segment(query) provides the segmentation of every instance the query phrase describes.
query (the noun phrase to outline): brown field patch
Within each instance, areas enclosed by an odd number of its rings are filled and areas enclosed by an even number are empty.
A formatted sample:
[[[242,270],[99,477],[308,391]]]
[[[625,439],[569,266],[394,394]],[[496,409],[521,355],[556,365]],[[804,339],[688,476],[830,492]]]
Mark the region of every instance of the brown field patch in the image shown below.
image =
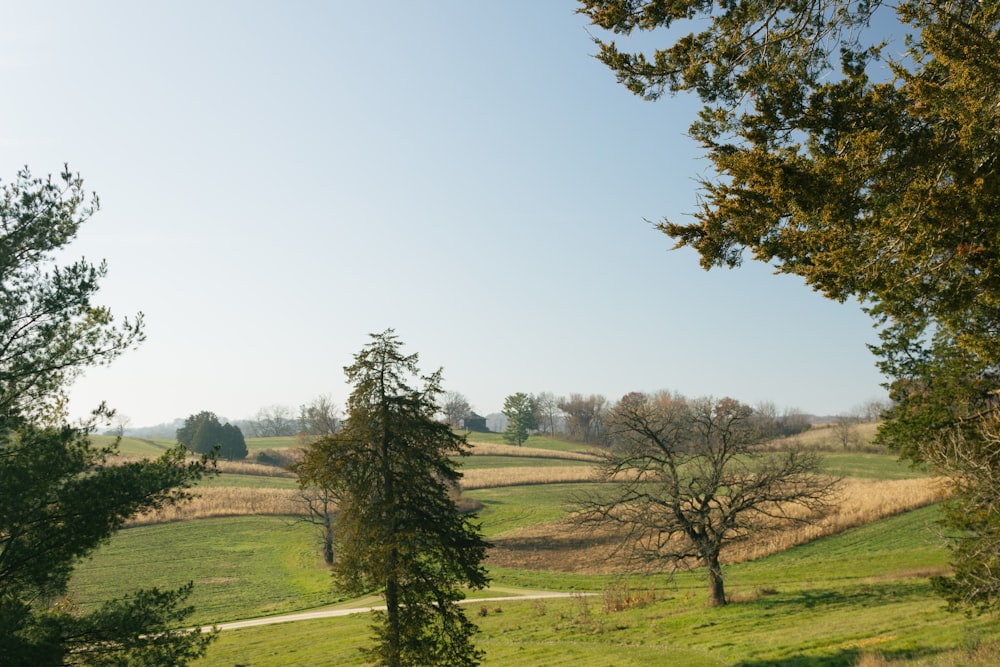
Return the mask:
[[[295,474],[288,470],[277,466],[245,461],[235,461],[221,460],[217,462],[217,466],[220,472],[233,474],[288,478],[296,478]]]
[[[198,489],[194,498],[182,503],[139,515],[128,522],[129,526],[143,525],[226,516],[259,515],[296,515],[305,513],[297,490],[290,489],[222,487],[207,487]]]
[[[811,524],[796,524],[765,531],[744,542],[733,544],[722,551],[725,563],[735,563],[759,558],[786,550],[794,546],[946,499],[947,493],[941,479],[890,480],[892,481],[849,479],[843,482],[837,507],[826,516]],[[488,563],[497,567],[580,573],[620,573],[628,570],[628,565],[621,551],[621,538],[609,531],[597,531],[580,527],[568,517],[562,520],[526,527],[492,538],[494,548],[489,551]]]
[[[571,483],[592,482],[597,481],[597,469],[593,466],[553,466],[551,467],[517,467],[464,470],[461,482],[462,490],[541,484]]]

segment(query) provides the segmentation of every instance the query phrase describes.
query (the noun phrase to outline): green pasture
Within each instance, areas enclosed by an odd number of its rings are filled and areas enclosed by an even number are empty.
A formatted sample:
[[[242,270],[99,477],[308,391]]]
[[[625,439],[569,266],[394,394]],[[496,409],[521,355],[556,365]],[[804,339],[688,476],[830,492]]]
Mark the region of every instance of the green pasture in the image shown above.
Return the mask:
[[[482,502],[484,507],[478,512],[484,534],[487,538],[528,526],[559,520],[573,509],[575,498],[594,488],[596,484],[578,484],[541,484],[480,489],[465,492],[466,495]]]
[[[584,466],[589,462],[563,458],[525,457],[495,455],[476,455],[457,458],[459,469],[487,469],[517,467],[551,467]]]
[[[524,447],[547,449],[558,451],[589,452],[596,450],[594,446],[582,443],[571,442],[566,440],[545,435],[532,435],[523,443]],[[492,433],[457,431],[460,435],[465,435],[468,442],[473,443],[478,442],[482,443],[506,445],[511,444],[506,441],[501,433]]]
[[[132,528],[121,531],[77,568],[71,583],[72,598],[86,609],[111,595],[118,596],[144,587],[175,588],[189,581],[196,583],[190,602],[196,608],[190,623],[202,624],[296,611],[334,603],[342,598],[331,591],[329,574],[323,566],[313,527],[290,518],[245,516],[207,519]]]
[[[829,474],[838,476],[890,480],[909,479],[929,476],[925,469],[912,467],[909,463],[900,461],[896,455],[888,454],[877,454],[847,451],[839,452],[822,452],[822,470]]]
[[[93,435],[89,437],[93,444],[99,447],[108,446],[117,443],[118,452],[122,455],[156,457],[160,455],[165,451],[176,444],[165,445],[161,442],[150,440],[128,437],[118,438],[114,436],[98,435]]]
[[[604,602],[616,599],[615,584],[611,578],[507,571],[493,571],[497,584],[594,592],[561,599],[492,602],[479,600],[469,602],[469,614],[481,629],[476,643],[487,652],[483,665],[571,665],[579,667],[622,665],[793,667],[854,665],[862,654],[879,652],[887,658],[933,664],[936,657],[949,655],[981,642],[997,639],[993,620],[948,613],[931,590],[924,572],[943,567],[947,555],[932,529],[938,510],[932,506],[809,544],[775,556],[727,568],[730,592],[736,601],[724,608],[706,608],[706,585],[700,573],[688,573],[669,581],[664,577],[634,578],[628,583],[633,593],[647,593],[647,601],[624,611],[607,611]],[[368,615],[362,615],[222,632],[199,667],[248,664],[262,667],[365,664],[358,650],[367,644]]]

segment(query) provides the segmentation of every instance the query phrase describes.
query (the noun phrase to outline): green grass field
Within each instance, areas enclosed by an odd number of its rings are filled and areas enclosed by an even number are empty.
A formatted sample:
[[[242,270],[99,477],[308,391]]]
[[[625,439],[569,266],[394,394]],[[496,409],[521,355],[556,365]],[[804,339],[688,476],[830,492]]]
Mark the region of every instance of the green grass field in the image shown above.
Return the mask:
[[[120,454],[131,456],[136,456],[155,457],[160,455],[175,444],[165,445],[162,441],[158,442],[157,441],[126,437],[119,439],[112,436],[94,435],[89,438],[98,446],[108,446],[117,442],[118,450]]]
[[[529,465],[533,467],[563,467],[569,465],[587,465],[587,463],[557,458],[532,457],[530,463],[524,463],[527,457],[496,456],[488,455],[477,455],[458,458],[458,463],[461,469],[481,469],[504,468],[515,466]]]
[[[912,467],[909,463],[900,462],[897,457],[883,454],[875,454],[856,452],[822,452],[822,470],[828,474],[839,476],[890,480],[919,478],[927,476],[927,472],[921,469]]]
[[[532,435],[523,443],[524,447],[547,449],[558,451],[583,452],[589,452],[594,451],[594,447],[590,445],[568,441],[545,435]],[[508,444],[501,433],[487,433],[458,431],[465,436],[468,442],[473,443],[479,442],[504,445]]]
[[[730,567],[728,575],[735,602],[723,608],[706,608],[704,582],[698,572],[679,576],[671,583],[664,578],[631,580],[631,586],[640,592],[654,585],[653,600],[621,612],[605,611],[605,602],[616,599],[608,578],[494,571],[497,585],[552,589],[594,591],[593,596],[514,602],[470,602],[469,613],[481,629],[477,644],[486,651],[485,665],[661,665],[692,666],[723,665],[792,667],[854,665],[862,654],[878,652],[895,660],[928,660],[996,636],[992,620],[946,613],[921,571],[944,566],[946,555],[930,527],[938,510],[930,507],[816,542],[767,559]],[[356,616],[223,632],[200,667],[249,664],[261,666],[364,665],[359,649],[367,644],[367,616]]]
[[[323,568],[311,527],[288,517],[247,517],[217,518],[132,528],[120,532],[90,560],[83,563],[74,575],[72,589],[75,601],[87,608],[111,594],[118,595],[144,587],[176,587],[188,581],[196,583],[190,602],[196,610],[190,621],[199,624],[295,611],[333,603],[341,599],[331,591],[328,572]]]
[[[936,667],[994,663],[964,661],[970,647],[998,639],[994,620],[947,613],[930,588],[928,575],[945,571],[948,557],[935,529],[938,508],[932,506],[857,528],[765,558],[726,567],[727,589],[734,602],[723,608],[708,608],[706,583],[700,572],[632,579],[629,585],[650,599],[624,611],[604,610],[622,580],[615,576],[492,568],[493,587],[475,597],[541,590],[576,592],[573,598],[509,602],[470,601],[469,615],[480,627],[477,644],[487,652],[483,665],[627,665],[850,666],[875,653],[902,664]],[[333,606],[354,606],[335,591],[320,560],[313,527],[289,518],[252,516],[199,520],[122,530],[79,568],[72,582],[73,600],[85,607],[144,586],[175,587],[194,580],[192,626]],[[367,644],[369,618],[363,615],[223,631],[197,667],[347,665],[365,664],[358,650]],[[564,517],[587,484],[538,484],[474,490],[466,493],[484,504],[479,514],[487,539]],[[901,479],[923,475],[885,455],[833,452],[826,455],[826,469],[833,474],[880,479]],[[213,485],[294,487],[294,479],[225,474],[204,483]],[[485,468],[566,464],[556,459],[477,456],[464,461]]]

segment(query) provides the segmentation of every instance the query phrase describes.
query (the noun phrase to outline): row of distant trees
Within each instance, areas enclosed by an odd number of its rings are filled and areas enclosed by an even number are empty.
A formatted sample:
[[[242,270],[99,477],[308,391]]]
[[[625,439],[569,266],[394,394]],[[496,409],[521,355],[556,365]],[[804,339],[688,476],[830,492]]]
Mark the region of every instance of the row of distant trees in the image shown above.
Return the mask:
[[[605,397],[599,394],[586,395],[578,393],[558,397],[548,391],[534,394],[518,392],[506,397],[501,415],[491,415],[488,421],[493,430],[506,432],[511,443],[521,445],[530,433],[559,434],[576,441],[601,445],[606,439],[604,421],[611,404]],[[452,391],[444,394],[440,408],[444,420],[454,428],[466,428],[466,421],[473,413],[470,403],[462,393]]]
[[[606,421],[615,404],[601,394],[572,393],[566,396],[557,396],[549,392],[530,393],[518,392],[506,397],[502,411],[485,417],[488,429],[503,433],[511,444],[522,445],[531,434],[558,435],[574,441],[597,445],[607,445],[609,436]],[[319,436],[337,432],[342,418],[339,407],[328,395],[322,395],[298,407],[298,412],[285,405],[272,405],[260,408],[252,419],[222,425],[215,413],[203,412],[189,417],[177,431],[177,439],[193,452],[208,453],[217,443],[221,448],[221,455],[227,458],[244,458],[242,438]],[[755,424],[765,438],[790,437],[810,429],[811,417],[795,408],[780,409],[772,402],[761,402],[754,406]],[[889,402],[873,399],[833,418],[833,433],[836,441],[847,447],[857,439],[855,425],[877,421],[891,406]],[[466,396],[459,392],[451,391],[444,394],[439,405],[439,417],[454,429],[470,428],[471,419],[475,414]],[[197,428],[204,420],[207,424],[203,437],[197,437]],[[232,430],[239,430],[239,438]]]
[[[245,437],[319,436],[335,433],[340,427],[340,415],[338,407],[328,396],[323,395],[300,407],[296,417],[288,407],[277,405],[261,408],[253,419],[234,423],[222,422],[214,412],[204,411],[188,416],[175,433],[177,442],[182,444],[190,451],[203,454],[214,454],[227,459],[244,459],[248,453]]]
[[[598,445],[607,445],[609,434],[607,420],[615,404],[600,394],[588,394],[575,393],[560,397],[548,392],[533,394],[518,392],[506,397],[500,419],[489,419],[494,430],[504,433],[507,441],[516,445],[522,445],[530,434],[560,435],[574,441]],[[772,402],[762,402],[754,408],[755,425],[765,437],[772,438],[793,436],[810,428],[810,417],[796,409],[779,410]],[[472,412],[469,402],[462,393],[450,392],[443,397],[441,411],[446,421],[454,428],[462,428]],[[875,420],[885,407],[874,401],[852,413],[851,424],[861,420]]]
[[[341,419],[339,408],[329,396],[322,395],[305,404],[300,405],[297,411],[286,405],[271,405],[260,408],[252,419],[238,421],[238,424],[247,437],[257,438],[270,437],[287,437],[301,435],[323,435],[337,430]]]

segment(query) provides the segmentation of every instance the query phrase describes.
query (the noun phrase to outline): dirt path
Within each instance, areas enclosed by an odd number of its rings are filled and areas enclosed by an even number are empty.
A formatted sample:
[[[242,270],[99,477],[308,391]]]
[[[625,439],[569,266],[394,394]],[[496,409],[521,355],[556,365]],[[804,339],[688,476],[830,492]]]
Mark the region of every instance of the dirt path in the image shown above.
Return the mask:
[[[246,620],[221,623],[214,626],[202,626],[201,631],[206,632],[212,631],[213,627],[219,630],[228,630],[291,622],[317,619],[339,617],[385,609],[384,605],[341,609],[329,609],[258,618]],[[582,595],[594,595],[590,594],[553,592],[545,593],[484,598],[465,599],[459,604],[471,604],[487,602],[496,602],[558,598],[565,598]]]

